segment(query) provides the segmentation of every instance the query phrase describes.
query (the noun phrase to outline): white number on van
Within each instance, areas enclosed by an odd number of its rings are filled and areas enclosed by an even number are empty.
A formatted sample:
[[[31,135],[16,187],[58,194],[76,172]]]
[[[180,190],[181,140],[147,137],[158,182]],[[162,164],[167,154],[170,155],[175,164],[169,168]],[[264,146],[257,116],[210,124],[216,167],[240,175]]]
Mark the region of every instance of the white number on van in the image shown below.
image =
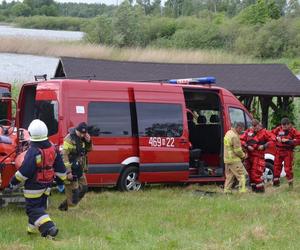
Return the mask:
[[[174,137],[168,137],[164,138],[158,137],[150,137],[149,139],[149,143],[151,146],[152,147],[175,147],[175,141]]]

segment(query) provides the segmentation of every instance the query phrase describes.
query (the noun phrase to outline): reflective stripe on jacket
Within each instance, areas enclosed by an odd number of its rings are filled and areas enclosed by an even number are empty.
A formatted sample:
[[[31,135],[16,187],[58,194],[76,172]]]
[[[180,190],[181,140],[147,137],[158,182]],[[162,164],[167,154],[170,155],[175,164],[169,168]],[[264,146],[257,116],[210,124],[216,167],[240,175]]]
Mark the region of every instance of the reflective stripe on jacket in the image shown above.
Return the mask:
[[[238,163],[236,162],[241,162],[241,159],[245,157],[245,153],[242,151],[240,138],[239,135],[234,128],[232,128],[225,134],[224,141],[224,163],[229,164]]]
[[[87,152],[91,151],[92,149],[92,142],[87,142],[78,138],[74,129],[71,129],[69,134],[64,138],[63,147],[63,155],[62,153],[64,164],[68,170],[70,170],[74,162],[77,161],[79,162],[83,169],[85,169],[87,164],[87,158],[86,156]],[[79,152],[81,148],[85,152],[83,153]],[[77,140],[77,144],[76,145],[76,140]],[[78,143],[81,145],[77,145]]]
[[[51,188],[49,187],[47,188],[35,190],[29,189],[25,189],[23,190],[24,194],[24,197],[27,198],[38,198],[42,196],[44,194],[49,196],[51,191]]]

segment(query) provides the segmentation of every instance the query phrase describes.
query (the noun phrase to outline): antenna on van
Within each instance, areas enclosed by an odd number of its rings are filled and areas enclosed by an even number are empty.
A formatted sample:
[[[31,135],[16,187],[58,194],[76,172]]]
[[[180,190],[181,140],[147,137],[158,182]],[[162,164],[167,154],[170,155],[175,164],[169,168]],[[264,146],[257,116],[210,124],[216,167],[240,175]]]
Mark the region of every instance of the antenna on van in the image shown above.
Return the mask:
[[[93,77],[95,80],[96,76],[97,75],[93,74],[91,75],[86,75],[70,76],[56,77],[50,78],[53,79],[78,79],[89,78],[87,79],[92,80]]]
[[[42,74],[44,75],[35,75],[34,77],[35,81],[42,80],[48,81],[47,80],[47,74]]]

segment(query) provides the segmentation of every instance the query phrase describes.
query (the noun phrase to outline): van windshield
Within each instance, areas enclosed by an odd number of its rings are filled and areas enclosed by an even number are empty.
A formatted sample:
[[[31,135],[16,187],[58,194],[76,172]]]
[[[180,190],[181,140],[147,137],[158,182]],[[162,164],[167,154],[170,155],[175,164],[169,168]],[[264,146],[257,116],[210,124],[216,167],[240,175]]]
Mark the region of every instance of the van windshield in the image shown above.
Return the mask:
[[[39,119],[41,120],[47,125],[48,129],[48,136],[55,135],[58,131],[58,102],[55,100],[37,100],[35,103],[34,111],[34,115],[33,119]]]

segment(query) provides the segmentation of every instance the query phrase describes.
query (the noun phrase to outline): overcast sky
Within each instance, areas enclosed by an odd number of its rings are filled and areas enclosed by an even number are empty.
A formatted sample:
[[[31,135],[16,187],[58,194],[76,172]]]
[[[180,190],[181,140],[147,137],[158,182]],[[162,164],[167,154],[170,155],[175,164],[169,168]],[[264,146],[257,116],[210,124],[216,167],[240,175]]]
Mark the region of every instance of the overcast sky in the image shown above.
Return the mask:
[[[67,2],[84,3],[98,3],[113,4],[117,4],[117,2],[119,3],[123,0],[54,0],[57,2]],[[6,2],[10,2],[13,0],[6,0]],[[3,1],[1,0],[0,0],[1,3]]]

